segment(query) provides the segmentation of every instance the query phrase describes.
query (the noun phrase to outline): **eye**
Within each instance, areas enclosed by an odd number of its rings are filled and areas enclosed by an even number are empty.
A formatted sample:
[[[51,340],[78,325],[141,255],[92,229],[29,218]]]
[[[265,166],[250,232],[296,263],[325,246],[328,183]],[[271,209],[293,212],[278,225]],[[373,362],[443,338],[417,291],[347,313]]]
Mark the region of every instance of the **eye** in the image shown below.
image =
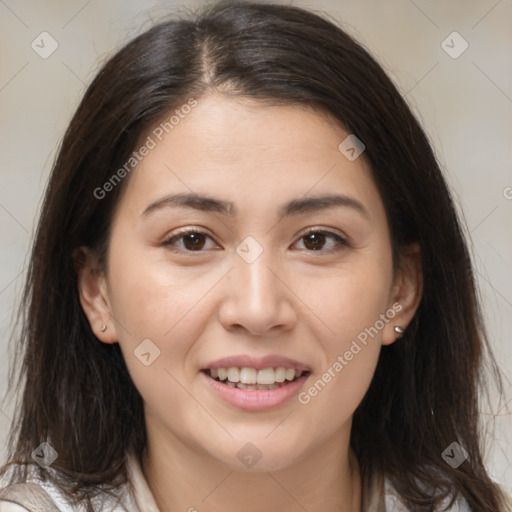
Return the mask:
[[[300,238],[300,241],[304,241],[305,250],[311,251],[322,251],[325,253],[331,253],[341,249],[344,246],[349,246],[348,241],[339,235],[335,233],[325,230],[311,229]],[[330,246],[326,250],[324,247],[329,239],[331,240]]]
[[[176,233],[161,244],[172,249],[170,250],[189,252],[199,252],[217,247],[212,238],[207,234],[196,229],[187,229]],[[304,242],[305,249],[309,252],[315,251],[321,251],[324,253],[333,253],[345,246],[349,246],[348,241],[344,238],[336,233],[325,230],[311,229],[299,239]],[[214,244],[208,248],[208,240]],[[326,244],[330,247],[325,248]],[[330,244],[326,243],[330,240]]]
[[[212,238],[205,233],[195,229],[186,229],[175,234],[163,242],[163,246],[169,247],[173,250],[192,252],[198,252],[208,249],[207,244],[207,239],[213,242]],[[181,242],[178,248],[174,247],[176,242]]]

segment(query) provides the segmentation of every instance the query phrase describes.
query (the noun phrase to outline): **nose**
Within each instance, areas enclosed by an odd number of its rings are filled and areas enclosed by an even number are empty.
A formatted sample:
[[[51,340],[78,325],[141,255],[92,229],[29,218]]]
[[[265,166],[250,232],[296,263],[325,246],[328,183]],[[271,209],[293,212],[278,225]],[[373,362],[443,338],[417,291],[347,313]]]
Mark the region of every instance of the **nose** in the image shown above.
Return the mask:
[[[224,284],[224,295],[219,310],[219,319],[227,330],[245,330],[254,335],[264,335],[270,332],[284,331],[292,329],[296,322],[296,311],[294,305],[294,296],[282,267],[277,257],[271,255],[269,251],[264,251],[256,260],[249,263],[235,253],[233,267],[226,277]]]

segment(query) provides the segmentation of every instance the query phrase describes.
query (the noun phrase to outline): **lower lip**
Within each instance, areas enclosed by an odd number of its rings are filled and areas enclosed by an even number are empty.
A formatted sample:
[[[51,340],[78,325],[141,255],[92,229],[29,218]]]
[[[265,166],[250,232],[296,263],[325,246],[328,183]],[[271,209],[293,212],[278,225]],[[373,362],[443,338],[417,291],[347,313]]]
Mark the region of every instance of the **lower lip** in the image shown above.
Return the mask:
[[[270,390],[245,390],[235,387],[231,387],[212,378],[202,371],[202,377],[206,379],[207,383],[221,399],[230,404],[242,409],[252,411],[258,411],[265,410],[277,407],[285,403],[298,393],[310,374],[308,373],[289,383],[281,387]]]

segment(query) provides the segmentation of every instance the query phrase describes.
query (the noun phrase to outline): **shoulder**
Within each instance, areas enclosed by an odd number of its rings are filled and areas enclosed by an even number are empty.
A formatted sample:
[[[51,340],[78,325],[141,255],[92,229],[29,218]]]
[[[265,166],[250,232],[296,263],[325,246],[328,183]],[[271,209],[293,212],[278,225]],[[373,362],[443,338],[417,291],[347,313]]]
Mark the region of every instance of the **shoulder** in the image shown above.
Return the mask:
[[[386,477],[385,482],[385,499],[386,511],[393,512],[409,512],[400,498],[398,494],[388,479]],[[462,496],[457,496],[450,508],[447,508],[453,496],[449,496],[442,501],[439,509],[440,511],[453,512],[472,512],[472,511],[467,502]],[[511,502],[512,505],[512,488],[506,486],[497,482],[496,483]]]
[[[472,512],[468,504],[464,498],[458,497],[450,508],[445,508],[450,504],[450,499],[448,498],[443,501],[440,506],[436,511],[457,512]],[[409,512],[409,511],[401,500],[397,495],[391,492],[385,494],[385,501],[386,511],[393,512]]]
[[[37,471],[29,466],[26,485],[9,481],[13,471],[8,471],[0,480],[0,512],[28,512],[44,510],[59,512],[82,512],[86,510],[85,504],[74,504],[61,487],[51,480],[41,479]],[[135,505],[129,484],[119,486],[114,492],[100,492],[91,500],[94,511],[117,512],[140,512]],[[43,509],[39,508],[42,500],[44,504]]]
[[[393,486],[388,478],[385,478],[385,501],[386,511],[393,512],[409,512],[402,500],[399,494]],[[450,495],[443,499],[440,505],[435,511],[458,512],[472,512],[466,500],[461,496],[457,496],[452,505],[448,508],[449,505],[454,496]],[[418,483],[425,490],[429,486],[419,482]]]
[[[11,502],[3,501],[0,500],[0,512],[28,512],[26,508]]]

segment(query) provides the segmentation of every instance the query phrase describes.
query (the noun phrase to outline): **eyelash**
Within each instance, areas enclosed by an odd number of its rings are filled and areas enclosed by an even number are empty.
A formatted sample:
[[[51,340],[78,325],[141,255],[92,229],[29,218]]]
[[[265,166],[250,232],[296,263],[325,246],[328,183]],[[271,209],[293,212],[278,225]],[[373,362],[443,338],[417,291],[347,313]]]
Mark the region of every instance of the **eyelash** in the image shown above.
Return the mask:
[[[333,232],[326,230],[315,228],[310,228],[298,239],[301,240],[311,234],[319,234],[324,235],[335,240],[337,244],[335,248],[328,249],[313,250],[303,249],[307,252],[314,253],[331,254],[340,250],[344,247],[350,247],[349,242],[341,236]],[[193,251],[193,250],[171,248],[171,245],[175,242],[188,234],[192,234],[203,235],[213,240],[207,233],[193,228],[187,228],[173,235],[162,242],[162,245],[167,247],[174,252],[189,253],[201,253],[206,251],[202,250]]]

